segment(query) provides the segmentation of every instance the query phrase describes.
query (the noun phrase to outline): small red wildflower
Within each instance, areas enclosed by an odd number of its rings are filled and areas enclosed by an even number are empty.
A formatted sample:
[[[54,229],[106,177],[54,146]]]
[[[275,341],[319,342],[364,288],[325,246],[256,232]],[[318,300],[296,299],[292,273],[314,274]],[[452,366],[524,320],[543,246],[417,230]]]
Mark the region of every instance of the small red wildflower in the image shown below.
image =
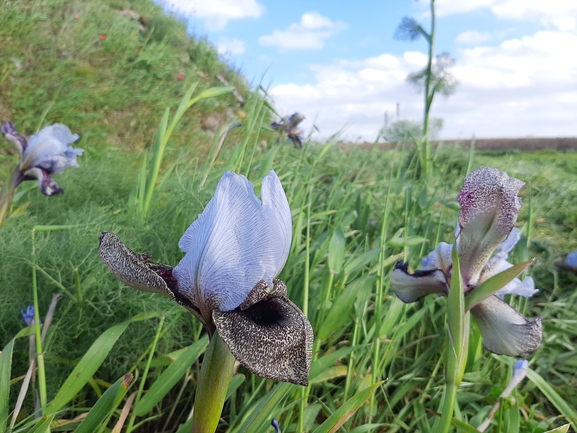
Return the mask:
[[[100,40],[104,40],[106,39],[106,35],[104,34],[99,34],[99,38]]]
[[[179,81],[183,81],[185,78],[184,74],[179,74],[178,73],[177,78]]]

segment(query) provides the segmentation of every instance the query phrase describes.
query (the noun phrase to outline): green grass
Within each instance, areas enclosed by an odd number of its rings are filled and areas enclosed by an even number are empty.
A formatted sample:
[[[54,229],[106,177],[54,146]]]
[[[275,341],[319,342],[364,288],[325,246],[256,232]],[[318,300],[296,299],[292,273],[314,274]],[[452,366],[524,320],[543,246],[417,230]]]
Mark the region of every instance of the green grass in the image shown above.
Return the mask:
[[[161,297],[129,289],[108,272],[98,257],[98,235],[112,229],[135,251],[151,253],[156,261],[174,265],[183,257],[177,240],[207,204],[222,173],[227,169],[246,174],[259,191],[261,178],[272,168],[277,172],[285,188],[293,215],[293,241],[288,261],[280,276],[287,284],[290,298],[307,314],[315,330],[314,358],[309,389],[260,379],[241,366],[233,378],[218,432],[271,432],[270,419],[277,417],[284,431],[326,431],[344,421],[339,431],[429,432],[439,410],[444,384],[446,299],[429,297],[415,304],[403,305],[390,290],[389,273],[397,259],[407,259],[413,267],[441,241],[451,242],[458,213],[454,201],[468,171],[480,166],[494,166],[526,182],[519,222],[525,236],[510,256],[512,264],[536,257],[529,271],[541,292],[532,299],[511,302],[530,319],[541,315],[544,327],[543,345],[530,359],[533,373],[501,408],[490,431],[542,432],[571,421],[575,429],[577,354],[577,277],[552,265],[560,256],[577,248],[577,208],[576,195],[577,153],[470,152],[446,146],[434,151],[431,177],[421,179],[415,150],[399,148],[388,152],[310,143],[301,150],[276,145],[263,127],[271,114],[260,95],[249,90],[242,78],[220,62],[210,45],[185,38],[183,25],[163,16],[150,1],[77,1],[7,0],[0,5],[0,114],[28,135],[43,125],[61,121],[83,136],[77,146],[87,149],[79,159],[81,167],[55,176],[67,193],[51,198],[43,197],[33,182],[20,185],[11,215],[0,232],[0,347],[8,354],[12,338],[25,327],[19,310],[32,302],[32,230],[39,225],[68,225],[70,229],[33,234],[40,313],[43,318],[54,293],[63,293],[44,344],[48,402],[53,401],[75,366],[91,364],[81,360],[95,342],[110,344],[110,352],[88,382],[55,418],[65,420],[120,403],[107,424],[112,429],[131,394],[143,386],[145,403],[154,406],[145,414],[129,413],[136,431],[177,431],[192,409],[201,356],[207,346],[199,323],[187,311]],[[188,111],[168,143],[147,218],[143,218],[131,201],[141,174],[142,149],[152,144],[164,109],[174,109],[193,81],[200,81],[202,90],[215,85],[214,73],[223,72],[247,97],[245,126],[228,137],[213,164],[209,164],[216,140],[199,128],[202,115],[236,109],[236,101],[230,94],[201,102]],[[472,425],[480,424],[510,379],[512,360],[481,349],[478,331],[473,322],[469,357],[454,417]],[[9,407],[12,411],[29,364],[28,341],[15,339],[10,376]],[[35,422],[30,391],[14,431],[28,431]],[[6,142],[0,149],[0,176],[5,179],[17,161]],[[117,12],[128,6],[149,19],[144,32]],[[127,391],[119,379],[127,373],[136,375]],[[176,385],[156,398],[167,376]],[[181,83],[174,76],[184,71],[186,78]]]
[[[352,148],[340,150],[330,145],[326,148],[308,146],[302,152],[286,147],[264,151],[257,149],[246,173],[256,185],[269,168],[275,168],[283,183],[293,212],[294,237],[290,257],[280,278],[287,283],[290,298],[306,311],[316,333],[324,338],[315,342],[316,363],[301,422],[310,431],[366,386],[385,378],[385,383],[376,389],[373,402],[363,405],[345,425],[348,430],[368,423],[379,424],[384,431],[421,431],[439,404],[443,383],[444,299],[426,299],[418,304],[402,305],[391,292],[387,275],[397,257],[407,257],[414,266],[440,240],[450,241],[457,215],[452,205],[467,170],[467,152],[451,149],[436,155],[436,177],[428,182],[417,180],[411,152],[373,152]],[[189,157],[180,157],[172,175],[157,192],[146,223],[127,203],[140,169],[133,159],[112,149],[88,154],[78,169],[59,174],[58,181],[67,191],[62,197],[44,198],[36,188],[26,193],[16,204],[31,203],[21,215],[8,219],[1,233],[0,266],[5,296],[0,315],[2,347],[24,326],[18,310],[31,302],[30,248],[32,227],[39,224],[76,225],[70,230],[36,234],[40,305],[46,308],[53,294],[64,291],[47,343],[46,364],[50,400],[74,364],[106,328],[144,312],[164,316],[163,334],[156,349],[156,358],[192,344],[201,328],[186,311],[156,296],[131,290],[112,277],[100,262],[97,252],[99,232],[114,229],[133,250],[150,252],[160,262],[176,264],[183,255],[177,248],[178,238],[207,203],[224,168],[232,162],[234,151],[227,147],[212,168],[206,186],[199,188],[205,166],[195,169]],[[527,233],[529,216],[532,220],[530,245],[513,253],[513,263],[535,256],[537,264],[530,269],[541,291],[535,298],[517,304],[528,317],[542,316],[544,325],[544,345],[532,358],[532,366],[572,408],[577,405],[577,394],[574,390],[576,318],[574,276],[556,272],[551,261],[577,245],[567,219],[577,205],[565,199],[574,190],[570,160],[576,160],[574,154],[554,154],[545,162],[529,153],[510,157],[483,155],[473,161],[473,169],[481,164],[495,166],[527,182],[519,225]],[[241,367],[245,379],[225,405],[222,428],[241,426],[261,399],[280,387],[283,393],[263,419],[277,417],[288,431],[298,430],[301,390],[293,385],[278,385],[253,376]],[[477,424],[508,381],[511,360],[482,351],[470,361],[459,394],[457,417]],[[158,327],[154,319],[135,323],[126,329],[95,376],[100,393],[123,374],[140,368]],[[521,431],[540,431],[560,424],[558,410],[536,386],[527,381],[517,393],[517,403],[528,417],[521,417]],[[158,417],[146,422],[147,430],[161,429],[174,403],[178,413],[192,406],[196,367],[192,364],[190,382],[178,400],[180,382],[152,412]],[[28,362],[27,345],[17,340],[12,378],[24,373]],[[76,399],[78,409],[92,406],[98,394],[89,386]],[[328,248],[337,233],[344,238],[344,252]],[[154,366],[149,374],[151,382],[163,369]],[[265,432],[268,421],[251,431]]]

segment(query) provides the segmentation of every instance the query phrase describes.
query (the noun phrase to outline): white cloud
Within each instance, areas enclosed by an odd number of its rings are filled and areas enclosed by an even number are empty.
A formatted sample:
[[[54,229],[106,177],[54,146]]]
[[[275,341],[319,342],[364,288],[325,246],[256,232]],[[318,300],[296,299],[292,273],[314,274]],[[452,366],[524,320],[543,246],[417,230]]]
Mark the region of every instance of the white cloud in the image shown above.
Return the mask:
[[[460,33],[456,38],[456,42],[462,44],[477,44],[481,43],[486,42],[492,39],[491,33],[484,33],[474,30],[470,30]]]
[[[315,50],[324,48],[325,40],[347,27],[346,23],[339,21],[334,21],[315,12],[308,12],[303,14],[299,23],[293,23],[285,30],[281,30],[275,29],[272,34],[263,36],[259,38],[259,44],[266,46],[275,46],[282,49],[309,50]]]
[[[577,35],[551,31],[542,31],[530,36],[508,40],[498,45],[471,48],[459,51],[453,72],[459,81],[455,94],[449,100],[438,96],[434,102],[432,116],[445,118],[445,126],[441,133],[444,138],[497,137],[544,136],[575,136],[577,132],[575,109],[577,102],[577,57],[569,55],[577,44]],[[317,65],[311,68],[315,75],[315,81],[302,86],[290,83],[277,85],[270,90],[278,109],[287,113],[298,111],[307,116],[303,127],[310,128],[314,122],[320,130],[322,137],[327,137],[347,126],[344,137],[353,140],[359,137],[365,140],[373,140],[383,125],[385,110],[393,119],[397,102],[401,103],[401,118],[415,120],[422,119],[423,97],[405,82],[407,74],[420,68],[426,57],[420,53],[408,52],[401,56],[387,54],[356,61],[341,60],[331,65]]]
[[[526,20],[538,20],[550,23],[554,20],[577,16],[577,2],[574,0],[549,0],[545,1],[539,0],[462,0],[458,1],[450,0],[438,0],[436,3],[436,11],[439,16],[468,12],[478,9],[487,8],[497,17],[503,19]]]
[[[197,17],[206,20],[206,24],[209,29],[216,30],[220,30],[224,29],[230,20],[249,18],[259,18],[263,13],[265,9],[263,5],[259,4],[257,0],[212,0],[208,1],[204,0],[158,0],[167,10],[187,18]]]
[[[246,53],[246,44],[242,40],[234,38],[230,39],[225,38],[218,41],[216,45],[217,45],[217,50],[219,54],[224,55],[230,54],[234,55],[238,55]]]

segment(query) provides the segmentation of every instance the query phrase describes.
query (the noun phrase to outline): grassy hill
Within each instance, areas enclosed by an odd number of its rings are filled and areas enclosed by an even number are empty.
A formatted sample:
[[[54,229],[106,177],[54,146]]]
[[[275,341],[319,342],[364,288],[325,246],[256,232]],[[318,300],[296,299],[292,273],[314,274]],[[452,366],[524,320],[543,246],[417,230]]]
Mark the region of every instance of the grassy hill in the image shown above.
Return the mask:
[[[184,24],[166,15],[150,0],[125,1],[121,0],[5,0],[0,3],[0,119],[10,119],[25,133],[34,133],[41,124],[64,123],[83,136],[83,143],[92,148],[102,148],[110,145],[123,149],[141,148],[151,142],[164,108],[175,106],[192,82],[199,82],[201,88],[222,85],[217,74],[235,86],[245,98],[251,93],[245,79],[219,60],[216,50],[205,41],[192,39],[186,35]],[[202,131],[207,129],[213,132],[219,124],[234,117],[239,108],[237,99],[231,94],[221,98],[207,101],[187,114],[175,138],[186,139],[186,145],[203,150],[212,141],[211,135]]]

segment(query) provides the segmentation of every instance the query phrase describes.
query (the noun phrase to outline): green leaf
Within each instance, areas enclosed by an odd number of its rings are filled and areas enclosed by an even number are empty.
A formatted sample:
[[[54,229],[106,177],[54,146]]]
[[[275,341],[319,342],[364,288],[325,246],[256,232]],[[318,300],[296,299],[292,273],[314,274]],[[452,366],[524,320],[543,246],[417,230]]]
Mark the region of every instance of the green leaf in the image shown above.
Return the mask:
[[[577,411],[563,399],[545,379],[532,369],[527,369],[527,378],[533,382],[562,415],[568,418],[571,422],[573,429],[577,430]]]
[[[224,86],[220,87],[213,87],[205,90],[200,93],[194,98],[190,102],[188,106],[189,107],[199,101],[203,99],[207,99],[219,96],[227,93],[231,93],[235,88],[234,86]]]
[[[14,339],[12,339],[4,348],[0,354],[0,433],[4,433],[6,426],[5,420],[6,421],[9,415],[8,407],[10,391],[10,382],[12,358],[13,351]]]
[[[565,425],[558,427],[552,430],[550,430],[544,433],[567,433],[569,429],[570,425],[571,424],[565,424]]]
[[[371,386],[359,392],[352,397],[323,422],[313,433],[334,433],[366,402],[378,387],[384,383],[383,381],[379,381]]]
[[[58,411],[74,398],[91,378],[103,362],[118,339],[133,320],[127,320],[108,329],[95,341],[68,377],[53,400],[46,408],[46,413],[53,413]]]
[[[338,296],[332,305],[318,332],[318,338],[322,341],[328,338],[338,329],[350,322],[355,299],[358,293],[364,290],[370,292],[371,287],[373,280],[372,278],[363,278],[356,280],[345,288]],[[365,284],[368,280],[369,284]]]
[[[458,429],[458,431],[465,433],[478,433],[480,432],[476,428],[465,422],[457,419],[453,417],[451,424]]]
[[[232,431],[235,433],[252,433],[261,431],[263,426],[270,422],[272,415],[277,412],[281,402],[290,391],[294,389],[294,385],[286,383],[278,383],[278,384],[255,404],[254,404],[250,413],[244,420],[244,422],[236,429]]]
[[[335,379],[339,377],[347,376],[348,367],[344,365],[330,367],[324,370],[309,381],[311,384],[315,384]]]
[[[225,401],[239,388],[241,384],[245,381],[246,377],[244,374],[237,374],[232,377],[232,378],[229,384],[229,385],[225,399]]]
[[[428,239],[423,237],[417,236],[409,236],[405,237],[394,237],[390,239],[387,243],[388,246],[395,248],[402,248],[406,246],[412,246],[421,244],[428,241]]]
[[[330,269],[332,273],[336,274],[340,273],[343,264],[345,249],[345,238],[340,224],[336,227],[329,244],[328,263]]]
[[[325,355],[313,361],[310,371],[309,378],[310,381],[314,381],[318,375],[322,374],[326,369],[334,365],[337,360],[346,356],[347,356],[356,349],[356,346],[347,346]]]
[[[192,418],[190,418],[178,429],[176,433],[190,433],[192,428]]]
[[[346,275],[360,270],[374,259],[378,257],[382,249],[378,247],[357,256],[353,259],[346,263],[344,271]]]
[[[50,432],[50,426],[56,415],[57,414],[53,414],[49,416],[44,416],[38,420],[38,424],[36,424],[34,428],[28,431],[28,433],[45,433]]]
[[[520,263],[519,263],[504,271],[490,278],[475,288],[465,296],[465,309],[468,311],[476,305],[486,299],[497,291],[501,289],[519,275],[532,264],[533,259]]]
[[[91,409],[85,418],[75,431],[75,433],[91,433],[96,432],[99,426],[108,419],[111,414],[119,405],[133,379],[132,374],[126,374],[115,382],[102,396]]]
[[[141,400],[137,402],[134,408],[134,413],[137,416],[143,416],[153,409],[156,404],[162,400],[173,387],[185,374],[187,370],[192,364],[206,349],[208,345],[208,336],[206,335],[190,346],[157,378]]]

